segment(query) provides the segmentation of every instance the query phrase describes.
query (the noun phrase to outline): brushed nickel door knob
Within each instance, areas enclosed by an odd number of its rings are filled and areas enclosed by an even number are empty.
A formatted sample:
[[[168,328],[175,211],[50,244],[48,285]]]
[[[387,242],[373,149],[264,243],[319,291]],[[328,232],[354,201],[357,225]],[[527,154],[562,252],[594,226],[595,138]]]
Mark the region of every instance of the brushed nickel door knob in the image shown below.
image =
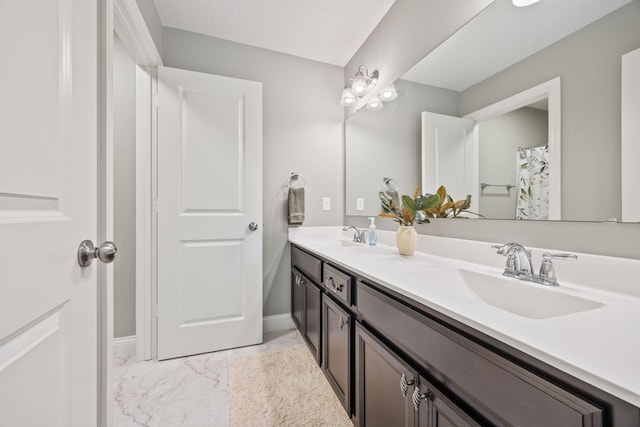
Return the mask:
[[[77,254],[77,259],[80,266],[84,268],[90,266],[94,258],[100,259],[99,260],[104,263],[111,263],[115,259],[117,252],[117,247],[113,242],[107,241],[102,244],[97,248],[95,248],[91,240],[83,240],[79,246]]]

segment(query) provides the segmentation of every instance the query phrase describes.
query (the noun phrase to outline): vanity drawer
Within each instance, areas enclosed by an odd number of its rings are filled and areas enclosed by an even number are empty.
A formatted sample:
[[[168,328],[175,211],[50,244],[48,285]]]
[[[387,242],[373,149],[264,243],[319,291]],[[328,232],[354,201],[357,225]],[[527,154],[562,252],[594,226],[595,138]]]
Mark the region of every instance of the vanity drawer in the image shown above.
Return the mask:
[[[314,256],[292,245],[291,256],[291,262],[292,266],[297,268],[318,284],[322,284],[322,261]]]
[[[556,426],[603,426],[602,409],[540,377],[461,335],[441,324],[365,284],[357,282],[358,313],[362,321],[376,330],[417,363],[427,374],[497,425]]]
[[[337,269],[330,265],[325,263],[323,267],[323,274],[324,280],[323,285],[326,291],[350,307],[352,303],[352,280],[351,276]]]

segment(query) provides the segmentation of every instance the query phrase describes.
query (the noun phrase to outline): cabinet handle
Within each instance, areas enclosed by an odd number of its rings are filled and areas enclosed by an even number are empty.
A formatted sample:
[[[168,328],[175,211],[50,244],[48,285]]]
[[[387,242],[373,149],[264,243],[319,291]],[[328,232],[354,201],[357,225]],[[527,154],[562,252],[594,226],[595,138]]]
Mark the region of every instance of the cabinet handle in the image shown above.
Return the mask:
[[[344,326],[349,324],[349,318],[345,319],[341,316],[340,315],[339,322],[339,327],[341,331],[344,327]]]
[[[295,285],[296,283],[297,287],[300,287],[301,285],[301,277],[296,275],[295,278]]]
[[[333,277],[328,277],[325,281],[325,286],[335,293],[341,292],[343,288],[343,284],[336,285],[334,281]],[[328,282],[331,281],[331,284]]]
[[[410,385],[414,385],[414,380],[407,380],[406,375],[403,373],[401,377],[400,384],[400,388],[403,396],[406,397],[408,390],[408,389]]]
[[[421,393],[420,387],[416,387],[413,392],[412,399],[415,411],[418,411],[422,400],[428,399],[433,401],[435,397],[435,395],[429,390],[428,389],[426,393]]]

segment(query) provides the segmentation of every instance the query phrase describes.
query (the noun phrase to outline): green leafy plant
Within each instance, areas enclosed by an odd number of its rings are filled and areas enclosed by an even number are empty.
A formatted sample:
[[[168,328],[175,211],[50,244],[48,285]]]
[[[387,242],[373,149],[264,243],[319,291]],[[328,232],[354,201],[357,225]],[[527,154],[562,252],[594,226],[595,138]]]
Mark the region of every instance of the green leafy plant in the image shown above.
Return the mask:
[[[399,207],[395,199],[388,192],[380,192],[379,195],[383,212],[379,216],[393,219],[401,225],[410,226],[415,223],[430,223],[429,218],[451,218],[458,217],[461,213],[466,212],[480,216],[467,210],[471,207],[471,196],[467,195],[465,199],[454,202],[453,198],[447,194],[446,189],[443,185],[437,190],[436,194],[428,194],[420,195],[420,186],[417,186],[413,196],[405,195],[401,197],[402,203]]]

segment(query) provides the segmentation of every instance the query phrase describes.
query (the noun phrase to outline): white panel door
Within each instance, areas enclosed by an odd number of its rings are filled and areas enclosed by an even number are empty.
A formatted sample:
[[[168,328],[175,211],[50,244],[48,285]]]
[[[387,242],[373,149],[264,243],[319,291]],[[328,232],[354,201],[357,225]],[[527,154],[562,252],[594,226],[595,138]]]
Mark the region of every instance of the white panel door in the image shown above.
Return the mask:
[[[472,195],[472,201],[477,201],[478,187],[478,136],[475,122],[467,119],[428,112],[422,112],[422,192],[434,194],[439,186],[445,185],[448,193],[457,200],[463,199],[468,195]]]
[[[79,243],[85,239],[95,240],[97,232],[96,192],[97,108],[97,2],[93,0],[1,0],[0,5],[0,56],[2,63],[0,74],[0,106],[0,427],[36,426],[85,427],[97,424],[97,314],[96,265],[83,269],[78,265],[76,255]]]
[[[262,83],[163,67],[159,70],[158,112],[158,358],[163,359],[254,344],[262,341]],[[260,228],[251,231],[250,223],[254,223]]]

